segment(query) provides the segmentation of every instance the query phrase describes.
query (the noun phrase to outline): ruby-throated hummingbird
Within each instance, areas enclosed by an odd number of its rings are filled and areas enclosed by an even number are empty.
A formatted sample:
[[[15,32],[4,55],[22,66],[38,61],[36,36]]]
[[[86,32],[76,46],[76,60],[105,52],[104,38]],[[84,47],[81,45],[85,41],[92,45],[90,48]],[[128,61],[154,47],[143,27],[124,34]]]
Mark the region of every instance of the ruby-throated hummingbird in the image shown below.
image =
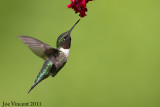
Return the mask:
[[[19,36],[19,37],[31,50],[34,53],[38,56],[45,60],[45,61],[42,68],[37,77],[34,83],[28,93],[39,83],[43,80],[51,75],[53,77],[58,73],[65,64],[68,58],[69,52],[71,45],[71,38],[70,34],[72,30],[75,26],[80,20],[81,19],[79,19],[70,30],[64,33],[63,33],[58,37],[57,42],[57,48],[53,48],[45,43],[42,42],[32,37],[26,36]]]

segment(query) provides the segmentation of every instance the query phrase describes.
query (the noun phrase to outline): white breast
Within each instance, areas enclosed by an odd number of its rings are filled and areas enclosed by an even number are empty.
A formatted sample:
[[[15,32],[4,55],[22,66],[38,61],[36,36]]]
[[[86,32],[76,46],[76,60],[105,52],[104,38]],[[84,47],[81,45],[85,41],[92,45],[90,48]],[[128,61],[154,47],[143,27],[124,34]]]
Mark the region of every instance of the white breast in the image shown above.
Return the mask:
[[[68,49],[60,48],[60,52],[61,51],[66,55],[64,56],[68,57],[70,49]]]

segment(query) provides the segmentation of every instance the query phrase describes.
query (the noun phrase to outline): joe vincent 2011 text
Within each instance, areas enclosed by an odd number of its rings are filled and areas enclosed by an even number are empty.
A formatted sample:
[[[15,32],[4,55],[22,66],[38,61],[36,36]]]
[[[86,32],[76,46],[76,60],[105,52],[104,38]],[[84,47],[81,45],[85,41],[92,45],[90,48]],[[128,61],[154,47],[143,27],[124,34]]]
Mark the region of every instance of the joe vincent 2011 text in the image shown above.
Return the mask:
[[[3,101],[3,103],[1,107],[17,107],[15,106],[19,107],[32,106],[34,107],[41,106],[41,102],[25,102],[21,103],[23,102],[18,102],[14,101],[8,102]]]

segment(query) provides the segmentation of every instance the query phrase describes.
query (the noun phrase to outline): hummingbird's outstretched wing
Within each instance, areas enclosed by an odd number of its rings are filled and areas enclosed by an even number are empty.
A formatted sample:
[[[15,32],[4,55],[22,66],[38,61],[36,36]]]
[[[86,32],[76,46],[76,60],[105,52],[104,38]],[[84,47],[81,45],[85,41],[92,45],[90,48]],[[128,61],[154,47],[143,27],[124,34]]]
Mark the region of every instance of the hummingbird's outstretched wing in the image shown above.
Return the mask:
[[[30,48],[32,52],[36,54],[38,56],[44,59],[46,59],[46,57],[44,53],[45,49],[46,50],[51,48],[53,48],[45,43],[41,42],[41,41],[36,39],[32,37],[26,36],[19,36],[20,39]]]

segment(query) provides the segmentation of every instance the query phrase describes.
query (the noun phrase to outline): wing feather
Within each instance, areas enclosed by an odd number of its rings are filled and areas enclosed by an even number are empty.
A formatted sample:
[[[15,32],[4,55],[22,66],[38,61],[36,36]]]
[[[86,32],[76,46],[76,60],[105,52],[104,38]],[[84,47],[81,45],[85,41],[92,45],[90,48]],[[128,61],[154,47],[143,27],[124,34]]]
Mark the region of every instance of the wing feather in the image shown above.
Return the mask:
[[[27,46],[28,46],[33,53],[40,57],[44,59],[46,59],[46,57],[44,53],[44,51],[46,51],[48,49],[53,48],[45,43],[41,42],[41,41],[36,39],[32,37],[26,36],[19,36],[19,37],[26,45]]]

